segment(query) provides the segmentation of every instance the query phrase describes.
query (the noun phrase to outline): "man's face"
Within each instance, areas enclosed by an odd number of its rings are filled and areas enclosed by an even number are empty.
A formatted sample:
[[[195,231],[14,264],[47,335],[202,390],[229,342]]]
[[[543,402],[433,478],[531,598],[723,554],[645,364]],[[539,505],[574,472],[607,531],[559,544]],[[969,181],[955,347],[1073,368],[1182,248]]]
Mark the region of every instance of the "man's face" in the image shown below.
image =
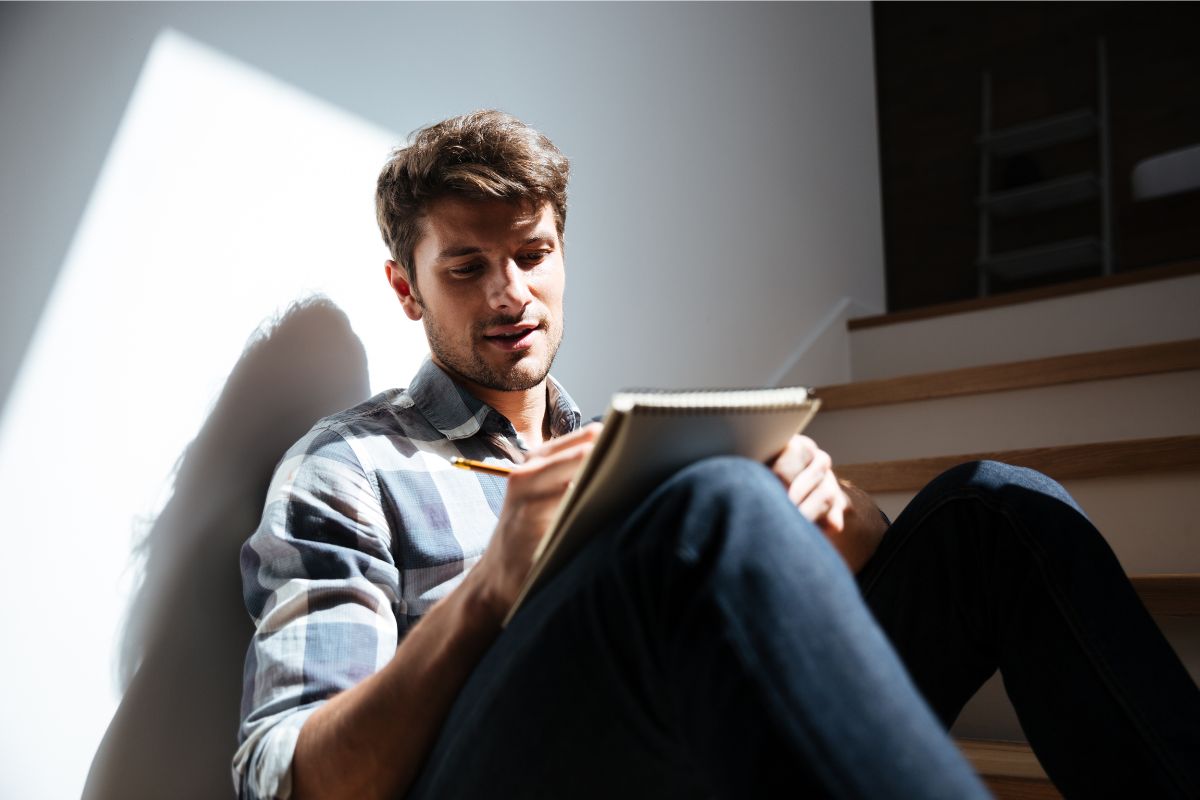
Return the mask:
[[[435,363],[467,382],[498,391],[521,391],[537,387],[547,376],[561,340],[563,329],[564,264],[552,206],[444,198],[430,205],[414,254],[415,285],[409,283],[403,269],[389,261],[388,277],[410,319],[422,319]]]

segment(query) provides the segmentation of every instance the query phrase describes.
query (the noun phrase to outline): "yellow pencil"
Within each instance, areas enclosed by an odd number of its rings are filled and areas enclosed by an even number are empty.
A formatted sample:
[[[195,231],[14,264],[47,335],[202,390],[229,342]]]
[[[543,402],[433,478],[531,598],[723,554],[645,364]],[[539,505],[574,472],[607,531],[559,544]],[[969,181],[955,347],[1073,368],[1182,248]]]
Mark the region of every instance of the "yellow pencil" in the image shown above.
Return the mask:
[[[512,472],[512,468],[507,466],[491,464],[475,460],[458,457],[451,457],[450,461],[453,466],[467,470],[474,471],[496,476],[505,477]]]

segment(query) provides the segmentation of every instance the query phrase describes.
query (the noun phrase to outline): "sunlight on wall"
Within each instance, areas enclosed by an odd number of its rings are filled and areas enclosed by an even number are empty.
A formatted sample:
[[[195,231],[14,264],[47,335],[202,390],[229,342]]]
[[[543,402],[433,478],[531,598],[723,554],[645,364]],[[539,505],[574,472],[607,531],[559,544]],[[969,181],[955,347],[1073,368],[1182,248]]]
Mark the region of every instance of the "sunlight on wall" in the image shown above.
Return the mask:
[[[0,797],[78,797],[94,751],[120,699],[114,675],[117,639],[132,583],[131,546],[140,521],[152,517],[165,501],[172,466],[202,424],[251,333],[292,301],[322,291],[347,313],[368,354],[372,391],[406,383],[426,351],[421,329],[404,319],[383,278],[384,249],[374,223],[373,188],[378,169],[399,138],[176,33],[166,30],[151,51],[0,422],[0,507],[4,508],[5,578],[0,583],[0,608],[4,608],[6,649],[26,656],[0,662],[0,679],[9,690],[0,742]]]

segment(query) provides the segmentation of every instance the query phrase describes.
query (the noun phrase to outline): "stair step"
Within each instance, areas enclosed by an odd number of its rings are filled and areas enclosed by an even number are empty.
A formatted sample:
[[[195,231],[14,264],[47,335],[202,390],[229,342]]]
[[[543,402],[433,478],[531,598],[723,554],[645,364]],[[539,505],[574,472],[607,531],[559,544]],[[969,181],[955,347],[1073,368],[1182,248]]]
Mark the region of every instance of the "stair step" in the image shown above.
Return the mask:
[[[1038,779],[1047,780],[1047,775],[1027,743],[1021,742],[968,739],[958,739],[957,744],[964,755],[980,775],[994,775],[1015,778]]]
[[[1200,470],[1200,434],[1069,445],[841,465],[837,470],[840,477],[851,481],[869,493],[908,491],[919,489],[945,470],[960,463],[979,460],[993,460],[1037,470],[1059,481],[1119,475]]]
[[[1167,616],[1192,617],[1200,616],[1200,575],[1192,574],[1155,574],[1149,575],[1131,576],[1131,581],[1143,603],[1151,614],[1157,617]]]
[[[1127,574],[1200,573],[1200,520],[1192,513],[1188,499],[1200,495],[1200,471],[1120,476],[1064,481],[1063,486],[1084,510],[1112,547]],[[915,491],[874,493],[872,498],[888,516],[895,520],[912,500]]]
[[[1027,798],[1061,798],[1027,743],[966,739],[958,739],[957,744],[963,754],[999,800],[1023,800]]]
[[[995,740],[1024,743],[1025,736],[1005,689],[999,672],[990,677],[963,709],[950,732],[959,740]],[[1194,681],[1200,682],[1200,617],[1160,616],[1155,618],[1156,623],[1183,663]]]
[[[965,368],[827,386],[817,390],[824,412],[985,393],[1195,369],[1200,369],[1200,338],[1177,341]]]
[[[983,776],[984,783],[992,793],[997,800],[1061,800],[1062,796],[1048,779],[1044,780],[1013,778],[997,776]]]
[[[825,405],[809,431],[833,456],[838,474],[869,490],[893,519],[919,489],[947,468],[966,461],[988,459],[1034,468],[1064,483],[1106,537],[1132,580],[1134,588],[1195,680],[1200,678],[1200,523],[1186,509],[1200,485],[1200,314],[1200,261],[850,322],[853,382],[818,389]],[[1000,798],[1060,798],[1026,744],[999,741],[1024,737],[997,675],[963,709],[954,729],[968,755],[993,793]]]
[[[833,456],[835,465],[915,459],[974,453],[1081,445],[1089,443],[1200,435],[1200,369],[969,395],[818,413],[806,432]]]
[[[1200,338],[1200,260],[1170,268],[1130,273],[1075,284],[1073,292],[1014,293],[1022,302],[1011,305],[1009,296],[995,303],[970,302],[849,322],[851,380],[869,380],[1108,349]]]

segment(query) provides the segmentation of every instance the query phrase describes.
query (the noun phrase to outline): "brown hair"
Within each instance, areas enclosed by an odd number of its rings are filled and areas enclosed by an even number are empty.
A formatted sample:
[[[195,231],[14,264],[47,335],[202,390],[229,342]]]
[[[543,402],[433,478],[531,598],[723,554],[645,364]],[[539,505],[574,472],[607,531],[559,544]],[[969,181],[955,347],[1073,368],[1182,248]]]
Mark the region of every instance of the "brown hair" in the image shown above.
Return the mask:
[[[567,208],[568,158],[545,136],[510,114],[488,109],[449,119],[419,130],[411,136],[408,145],[394,150],[377,179],[376,210],[380,231],[393,259],[404,268],[410,281],[414,281],[413,253],[421,232],[421,219],[431,202],[447,195],[475,199],[501,199],[517,202],[550,203],[554,211],[559,239],[563,238]]]

